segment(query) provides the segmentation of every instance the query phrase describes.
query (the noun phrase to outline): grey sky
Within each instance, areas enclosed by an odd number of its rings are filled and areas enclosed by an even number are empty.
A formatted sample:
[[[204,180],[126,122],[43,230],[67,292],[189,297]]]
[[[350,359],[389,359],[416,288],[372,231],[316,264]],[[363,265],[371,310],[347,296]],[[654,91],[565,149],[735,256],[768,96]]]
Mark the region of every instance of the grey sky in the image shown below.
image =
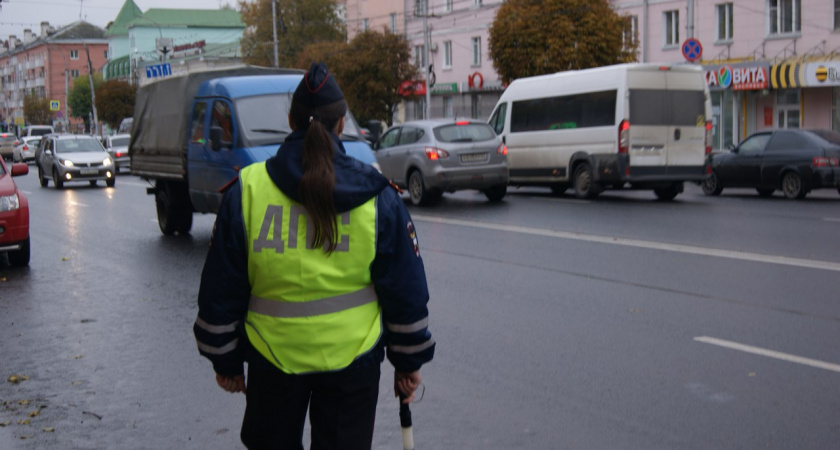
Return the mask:
[[[116,17],[125,0],[2,0],[0,14],[0,39],[7,40],[10,34],[23,38],[23,30],[29,28],[35,33],[40,33],[40,22],[47,21],[52,26],[58,28],[76,21],[81,19],[103,28]],[[216,9],[225,4],[235,6],[239,3],[234,0],[134,0],[135,4],[144,12],[151,8],[172,9]]]

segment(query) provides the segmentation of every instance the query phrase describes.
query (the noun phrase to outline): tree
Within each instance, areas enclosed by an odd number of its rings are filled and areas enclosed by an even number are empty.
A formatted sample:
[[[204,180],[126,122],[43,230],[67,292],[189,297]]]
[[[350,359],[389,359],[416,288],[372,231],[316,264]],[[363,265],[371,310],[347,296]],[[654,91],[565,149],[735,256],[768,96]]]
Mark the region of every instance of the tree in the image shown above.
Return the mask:
[[[338,13],[336,0],[276,0],[276,24],[278,40],[278,62],[280,67],[292,67],[297,60],[299,54],[306,45],[324,42],[345,42],[345,27]],[[241,40],[243,59],[246,63],[263,66],[273,66],[273,34],[271,6],[271,0],[259,0],[252,2],[240,0],[239,4],[243,21],[247,27]]]
[[[72,87],[69,91],[67,101],[70,108],[70,116],[80,118],[84,121],[86,131],[90,129],[90,115],[92,111],[90,84],[87,74],[74,78]],[[101,74],[94,74],[94,90],[102,83],[102,78]]]
[[[628,46],[623,45],[622,39],[625,32],[626,19],[615,13],[607,0],[508,0],[500,6],[490,29],[489,51],[494,67],[506,84],[517,78],[552,73],[560,71],[589,68],[634,61],[638,44],[634,38]]]
[[[113,129],[117,128],[122,120],[127,117],[131,117],[133,113],[136,95],[136,91],[134,87],[126,81],[118,80],[108,80],[96,87],[96,93],[95,98],[97,111],[101,120]]]
[[[48,125],[52,124],[53,114],[50,108],[50,103],[48,99],[44,98],[39,98],[34,95],[26,95],[24,98],[24,102],[23,106],[25,123],[30,124],[43,124]]]
[[[297,62],[298,67],[308,67],[312,61],[322,61],[326,63],[338,82],[354,115],[363,123],[373,119],[385,121],[390,127],[396,107],[402,99],[398,92],[402,82],[416,79],[417,69],[411,61],[411,50],[408,42],[403,35],[393,34],[385,28],[381,33],[369,30],[356,35],[348,44],[340,44],[323,43],[307,46],[301,54]]]

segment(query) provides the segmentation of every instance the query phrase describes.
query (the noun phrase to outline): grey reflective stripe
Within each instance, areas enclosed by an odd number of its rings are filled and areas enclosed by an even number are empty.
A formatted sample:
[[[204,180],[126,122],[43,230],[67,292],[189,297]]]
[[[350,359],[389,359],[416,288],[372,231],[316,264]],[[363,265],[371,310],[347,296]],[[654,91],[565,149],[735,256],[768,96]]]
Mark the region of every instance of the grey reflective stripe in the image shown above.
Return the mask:
[[[317,300],[300,302],[274,301],[253,296],[250,298],[249,311],[268,316],[282,318],[290,318],[307,317],[340,312],[378,301],[373,285],[368,286],[356,292]]]
[[[217,334],[222,334],[236,331],[235,330],[240,321],[237,321],[227,325],[213,325],[209,324],[203,320],[199,317],[197,317],[195,323],[198,327],[210,333]]]
[[[406,354],[413,354],[422,352],[430,347],[435,344],[434,339],[430,339],[422,344],[411,346],[388,345],[388,350],[396,352]]]
[[[397,333],[404,333],[406,334],[415,332],[420,331],[428,327],[429,320],[427,316],[426,318],[411,324],[395,324],[386,322],[386,326],[389,331]]]
[[[230,352],[236,349],[238,342],[238,338],[222,347],[213,347],[208,345],[201,342],[197,342],[199,350],[205,353],[216,355],[222,355]]]

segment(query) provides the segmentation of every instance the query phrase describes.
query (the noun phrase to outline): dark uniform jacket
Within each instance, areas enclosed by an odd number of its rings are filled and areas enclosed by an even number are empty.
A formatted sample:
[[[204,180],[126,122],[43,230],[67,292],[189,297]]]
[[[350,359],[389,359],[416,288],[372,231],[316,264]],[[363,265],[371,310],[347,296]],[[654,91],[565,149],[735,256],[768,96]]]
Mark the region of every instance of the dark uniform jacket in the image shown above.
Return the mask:
[[[387,346],[387,356],[398,372],[412,372],[433,358],[435,344],[428,330],[428,291],[424,268],[413,224],[401,198],[384,177],[372,167],[346,155],[340,140],[333,135],[336,146],[334,157],[335,182],[334,203],[338,213],[346,212],[376,197],[377,218],[376,255],[370,268],[371,276],[382,312],[383,338],[370,352],[357,358],[350,366],[382,362]],[[223,376],[243,374],[243,362],[247,359],[250,364],[271,365],[262,356],[250,347],[243,328],[250,298],[250,287],[247,267],[248,245],[241,205],[241,186],[237,180],[225,193],[215,224],[210,248],[203,269],[198,298],[199,312],[193,329],[201,354],[211,360],[215,371]],[[302,172],[301,158],[304,133],[299,131],[289,135],[275,156],[265,163],[268,173],[275,185],[294,200],[300,202],[298,187]]]

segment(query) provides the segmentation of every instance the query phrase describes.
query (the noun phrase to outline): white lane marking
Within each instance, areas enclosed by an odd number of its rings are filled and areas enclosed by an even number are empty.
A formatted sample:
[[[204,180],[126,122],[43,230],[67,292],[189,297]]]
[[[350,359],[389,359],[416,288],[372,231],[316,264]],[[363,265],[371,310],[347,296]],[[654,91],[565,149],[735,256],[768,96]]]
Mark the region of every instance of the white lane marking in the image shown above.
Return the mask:
[[[840,272],[840,263],[827,261],[805,259],[763,254],[708,248],[685,245],[588,234],[527,227],[456,219],[422,215],[411,215],[415,220],[477,228],[557,238],[626,246],[706,256],[725,258],[747,261],[776,264]]]
[[[87,207],[89,207],[89,205],[81,203],[75,202],[76,201],[71,201],[70,204],[74,206]]]
[[[833,222],[840,222],[840,218],[823,218],[824,221]]]
[[[742,344],[735,342],[703,336],[693,338],[695,341],[723,347],[749,353],[800,364],[822,369],[828,370],[840,373],[840,365],[780,352]]]

